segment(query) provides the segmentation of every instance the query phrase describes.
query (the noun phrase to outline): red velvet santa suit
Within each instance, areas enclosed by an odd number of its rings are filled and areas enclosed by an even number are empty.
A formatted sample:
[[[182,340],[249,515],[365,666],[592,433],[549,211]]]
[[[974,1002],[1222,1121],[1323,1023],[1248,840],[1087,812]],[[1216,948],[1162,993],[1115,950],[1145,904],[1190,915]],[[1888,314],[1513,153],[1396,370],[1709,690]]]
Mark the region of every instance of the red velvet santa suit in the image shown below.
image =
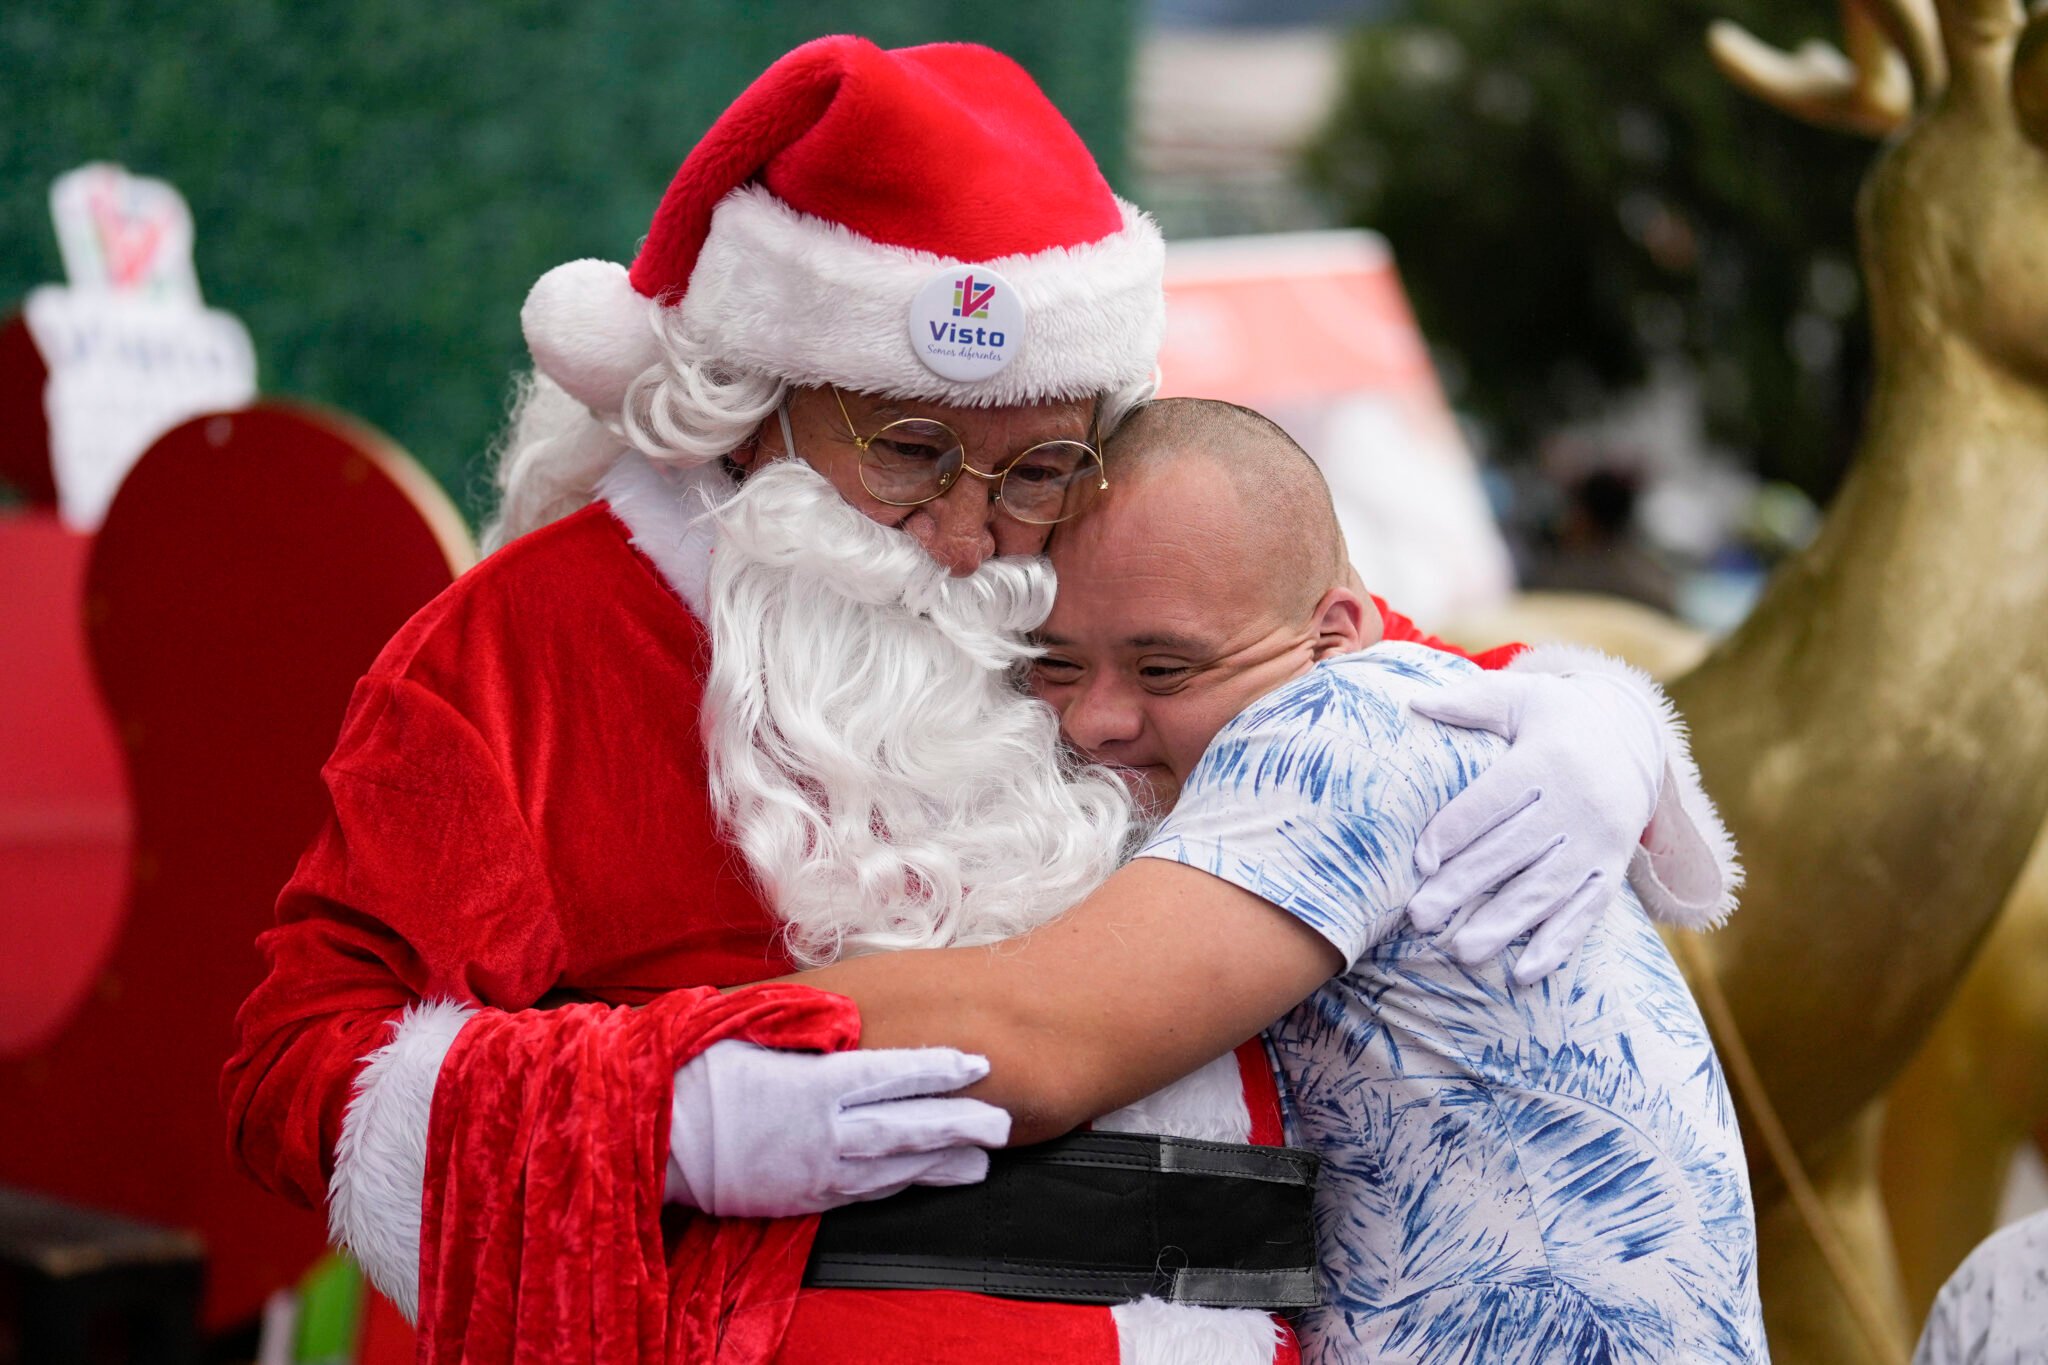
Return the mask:
[[[271,971],[241,1011],[239,1047],[223,1078],[233,1150],[262,1182],[308,1204],[325,1198],[363,1060],[386,1043],[402,1010],[428,1000],[478,1008],[470,1020],[423,1012],[407,1027],[461,1028],[437,1075],[387,1085],[356,1122],[358,1183],[375,1179],[384,1156],[427,1137],[420,1317],[431,1359],[516,1360],[499,1308],[546,1313],[562,1359],[653,1359],[634,1344],[665,1338],[687,1358],[763,1358],[787,1332],[787,1358],[886,1361],[980,1359],[1024,1339],[1041,1360],[1118,1360],[1118,1335],[1148,1330],[1143,1312],[1012,1302],[951,1293],[809,1291],[793,1300],[812,1226],[806,1219],[764,1226],[671,1214],[667,1247],[655,1241],[667,1139],[667,1085],[675,1067],[721,1036],[823,1050],[852,1045],[859,1026],[844,1000],[780,986],[773,1000],[683,990],[758,981],[790,970],[742,859],[715,831],[697,717],[708,640],[695,617],[603,504],[568,517],[489,558],[409,622],[358,686],[325,777],[334,812],[279,900],[278,925],[260,941]],[[1279,1142],[1278,1100],[1256,1043],[1180,1101],[1226,1108],[1199,1135]],[[589,1284],[563,1301],[594,1230],[634,1255],[593,1301]],[[1237,1359],[1273,1359],[1271,1341]],[[1390,612],[1390,633],[1414,630]]]

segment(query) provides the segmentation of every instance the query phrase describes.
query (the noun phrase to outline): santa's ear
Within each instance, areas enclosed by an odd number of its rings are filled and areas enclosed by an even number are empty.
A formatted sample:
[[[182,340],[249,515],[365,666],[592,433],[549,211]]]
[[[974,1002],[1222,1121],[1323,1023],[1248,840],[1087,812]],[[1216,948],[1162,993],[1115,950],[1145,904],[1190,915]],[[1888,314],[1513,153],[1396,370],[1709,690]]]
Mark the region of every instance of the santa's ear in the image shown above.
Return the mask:
[[[815,391],[792,386],[785,394],[776,411],[764,418],[744,444],[732,452],[729,458],[745,474],[795,452],[796,448],[790,415],[792,405],[807,393]]]
[[[1370,608],[1360,593],[1348,586],[1339,585],[1328,590],[1316,605],[1312,619],[1315,633],[1312,656],[1318,661],[1354,652],[1376,641],[1379,613]]]
[[[731,452],[728,458],[743,473],[749,474],[780,457],[784,451],[776,417],[772,415],[765,419],[745,441]]]

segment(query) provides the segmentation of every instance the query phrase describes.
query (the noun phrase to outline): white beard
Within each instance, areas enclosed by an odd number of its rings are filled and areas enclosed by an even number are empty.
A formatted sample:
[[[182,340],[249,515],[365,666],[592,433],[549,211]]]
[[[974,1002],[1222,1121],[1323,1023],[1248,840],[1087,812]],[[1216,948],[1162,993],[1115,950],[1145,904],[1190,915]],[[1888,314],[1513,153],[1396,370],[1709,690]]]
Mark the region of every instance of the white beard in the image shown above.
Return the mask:
[[[718,511],[707,599],[712,658],[703,714],[714,805],[782,921],[791,958],[808,966],[871,951],[995,942],[1047,921],[1092,891],[1117,866],[1135,830],[1128,798],[1115,779],[1064,754],[1052,711],[1021,693],[1015,674],[1032,652],[1022,637],[1050,611],[1055,585],[1050,566],[1035,557],[992,560],[970,577],[953,578],[907,535],[869,521],[801,461],[785,460],[755,472]]]

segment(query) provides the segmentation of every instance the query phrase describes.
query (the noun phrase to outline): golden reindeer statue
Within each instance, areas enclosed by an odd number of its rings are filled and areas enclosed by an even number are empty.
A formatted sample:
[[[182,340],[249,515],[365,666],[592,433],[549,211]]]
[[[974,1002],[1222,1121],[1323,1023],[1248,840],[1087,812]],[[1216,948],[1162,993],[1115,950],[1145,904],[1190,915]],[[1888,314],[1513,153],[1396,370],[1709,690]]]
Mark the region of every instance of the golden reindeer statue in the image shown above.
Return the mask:
[[[1756,1072],[1861,1284],[1846,1291],[1756,1140],[1758,1113],[1746,1109],[1762,1239],[1760,1265],[1774,1356],[1791,1364],[1905,1358],[1908,1319],[1876,1182],[1877,1102],[1927,1036],[2017,881],[2048,805],[2048,330],[2048,14],[2029,22],[2016,0],[1846,0],[1844,54],[1816,43],[1787,55],[1724,23],[1709,38],[1722,69],[1753,94],[1807,121],[1890,138],[1865,181],[1858,214],[1878,365],[1862,450],[1815,543],[1778,573],[1750,620],[1671,690],[1692,724],[1699,765],[1743,847],[1750,878],[1743,909],[1725,930],[1693,945],[1753,1055]]]

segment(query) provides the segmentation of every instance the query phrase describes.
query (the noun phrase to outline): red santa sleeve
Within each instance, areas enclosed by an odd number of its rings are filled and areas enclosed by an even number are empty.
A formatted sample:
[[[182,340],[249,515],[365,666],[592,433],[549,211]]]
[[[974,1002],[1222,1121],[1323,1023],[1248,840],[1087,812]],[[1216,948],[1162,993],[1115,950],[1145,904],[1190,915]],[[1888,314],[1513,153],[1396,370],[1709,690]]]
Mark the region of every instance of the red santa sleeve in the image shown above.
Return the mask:
[[[1513,643],[1474,653],[1424,633],[1415,623],[1374,595],[1383,623],[1383,639],[1416,643],[1463,657],[1487,669],[1512,669],[1564,675],[1598,673],[1630,687],[1657,721],[1667,759],[1657,803],[1630,864],[1629,878],[1652,919],[1679,927],[1702,930],[1720,924],[1733,909],[1743,876],[1734,842],[1701,782],[1684,723],[1661,688],[1642,671],[1587,647],[1561,644],[1534,646]]]
[[[670,1087],[676,1068],[713,1042],[730,1037],[772,1047],[839,1051],[858,1042],[859,1018],[848,1000],[799,987],[770,984],[727,995],[710,989],[676,991],[641,1009],[582,1004],[553,1011],[479,1012],[462,1028],[445,1055],[425,1156],[419,1360],[491,1365],[542,1359],[573,1365],[641,1365],[645,1362],[756,1362],[773,1356],[796,1296],[816,1219],[716,1219],[677,1212],[682,1224],[666,1242],[661,1227]]]
[[[277,924],[257,942],[269,972],[237,1016],[238,1047],[222,1075],[230,1148],[257,1180],[308,1206],[328,1200],[332,1235],[356,1250],[375,1281],[405,1307],[417,1272],[418,1179],[435,1070],[470,1006],[522,1009],[538,1000],[562,970],[563,953],[548,876],[504,777],[476,730],[446,701],[411,680],[371,677],[356,688],[335,752],[322,770],[331,813],[279,899]]]

